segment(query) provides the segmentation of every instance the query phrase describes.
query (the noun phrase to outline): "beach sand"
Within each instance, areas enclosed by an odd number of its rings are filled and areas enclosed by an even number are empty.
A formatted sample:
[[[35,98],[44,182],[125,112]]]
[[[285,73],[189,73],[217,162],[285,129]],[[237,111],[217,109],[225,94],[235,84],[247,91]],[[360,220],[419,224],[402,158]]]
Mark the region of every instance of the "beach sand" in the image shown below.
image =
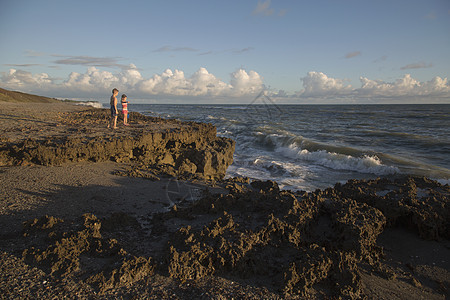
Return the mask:
[[[394,181],[355,182],[329,190],[312,193],[280,191],[275,183],[239,179],[204,181],[200,179],[181,180],[159,171],[146,178],[122,176],[143,165],[131,160],[77,161],[45,166],[26,161],[0,167],[0,274],[1,278],[0,293],[2,299],[32,298],[111,298],[144,299],[301,299],[305,298],[432,299],[450,298],[449,187],[431,181],[418,179],[401,179]],[[63,103],[0,103],[0,139],[5,145],[27,140],[44,141],[49,138],[68,135],[117,138],[142,127],[158,130],[176,128],[176,124],[135,122],[132,129],[120,125],[116,132],[106,128],[107,117],[90,124],[82,124],[73,115],[90,113],[91,108]],[[394,214],[382,203],[390,199],[402,199],[430,201],[424,213],[404,205],[392,206]]]

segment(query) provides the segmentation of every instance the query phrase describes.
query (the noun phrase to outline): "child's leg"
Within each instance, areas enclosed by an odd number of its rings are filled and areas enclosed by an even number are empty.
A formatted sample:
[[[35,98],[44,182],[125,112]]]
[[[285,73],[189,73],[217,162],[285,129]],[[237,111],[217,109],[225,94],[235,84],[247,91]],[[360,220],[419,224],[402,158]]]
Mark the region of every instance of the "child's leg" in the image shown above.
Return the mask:
[[[117,114],[114,118],[114,124],[113,129],[116,129],[117,127]]]
[[[125,113],[124,116],[124,125],[127,125],[127,117],[128,113]]]

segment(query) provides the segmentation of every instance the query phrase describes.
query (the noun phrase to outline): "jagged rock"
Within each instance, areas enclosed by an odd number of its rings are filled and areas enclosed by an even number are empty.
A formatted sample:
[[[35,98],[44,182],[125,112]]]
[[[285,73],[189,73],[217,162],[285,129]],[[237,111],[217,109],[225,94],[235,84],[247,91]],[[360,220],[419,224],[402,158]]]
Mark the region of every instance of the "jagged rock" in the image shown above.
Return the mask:
[[[305,195],[302,199],[298,199],[294,194],[288,191],[280,191],[276,183],[269,181],[254,181],[252,185],[257,191],[231,189],[230,194],[218,196],[207,195],[190,207],[167,213],[166,218],[181,217],[210,214],[219,216],[204,227],[193,228],[189,226],[182,228],[170,238],[167,252],[168,270],[170,276],[184,281],[214,275],[235,276],[239,278],[252,278],[281,292],[286,296],[293,295],[308,297],[317,283],[330,289],[329,295],[344,295],[349,298],[359,298],[361,291],[361,281],[357,271],[357,264],[362,261],[373,265],[380,259],[381,249],[375,245],[377,237],[383,230],[386,220],[380,211],[363,203],[359,203],[354,200],[331,197],[323,197],[321,193]],[[155,218],[155,222],[161,223],[162,218]]]
[[[45,239],[47,245],[42,248],[32,247],[25,249],[22,255],[25,262],[39,266],[50,274],[57,275],[64,277],[80,275],[87,277],[86,282],[91,285],[102,293],[111,288],[127,286],[146,277],[153,276],[155,266],[151,258],[139,257],[128,254],[115,239],[107,239],[102,237],[101,233],[102,223],[107,231],[112,231],[126,227],[140,227],[135,218],[122,213],[117,213],[102,221],[92,214],[86,214],[82,216],[77,230],[55,233],[53,240]],[[56,218],[47,216],[43,218],[53,220]],[[26,224],[39,223],[32,220]],[[41,226],[40,230],[48,229]],[[36,230],[33,234],[37,234]]]
[[[98,123],[99,120],[106,120],[109,110],[92,109],[67,115],[61,121],[61,126],[67,126],[66,136],[50,136],[45,140],[31,139],[11,141],[5,140],[0,141],[0,165],[20,165],[32,163],[42,165],[58,165],[68,162],[91,161],[97,162],[110,160],[118,162],[141,162],[148,165],[167,165],[182,169],[180,171],[174,170],[174,175],[187,172],[206,179],[221,179],[225,176],[226,170],[233,160],[235,142],[230,139],[216,136],[216,128],[210,124],[159,119],[148,117],[134,113],[133,120],[140,125],[132,128],[126,132],[103,135],[99,135],[96,129],[82,130],[72,127],[78,123],[84,124],[87,122]]]
[[[265,181],[261,181],[258,180],[251,182],[251,186],[256,189],[259,190],[266,192],[269,191],[279,191],[279,187],[277,183],[274,181],[269,180]]]
[[[450,238],[450,187],[429,179],[409,176],[390,181],[385,179],[380,179],[365,181],[360,181],[352,180],[343,185],[337,185],[334,190],[338,193],[339,197],[353,199],[359,202],[367,204],[380,210],[386,218],[388,226],[394,227],[399,226],[415,230],[422,238],[429,239]]]

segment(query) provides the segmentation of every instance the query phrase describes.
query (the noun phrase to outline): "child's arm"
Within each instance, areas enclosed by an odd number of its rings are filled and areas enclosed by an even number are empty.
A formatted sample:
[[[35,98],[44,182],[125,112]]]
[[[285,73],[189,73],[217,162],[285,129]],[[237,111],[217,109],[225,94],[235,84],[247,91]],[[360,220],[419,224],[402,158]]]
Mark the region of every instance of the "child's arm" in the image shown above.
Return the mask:
[[[114,105],[116,114],[118,114],[117,103],[117,99],[118,98],[114,97]]]

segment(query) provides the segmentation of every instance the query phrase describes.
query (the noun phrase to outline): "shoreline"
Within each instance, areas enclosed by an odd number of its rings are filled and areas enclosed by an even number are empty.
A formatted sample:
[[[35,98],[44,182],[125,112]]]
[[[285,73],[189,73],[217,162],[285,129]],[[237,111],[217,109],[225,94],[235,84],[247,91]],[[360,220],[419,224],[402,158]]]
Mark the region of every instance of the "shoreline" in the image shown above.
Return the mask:
[[[113,297],[196,298],[287,298],[360,297],[393,299],[412,298],[444,299],[449,296],[450,248],[448,233],[450,188],[428,179],[405,177],[396,181],[387,179],[353,181],[327,189],[308,193],[299,191],[281,191],[274,181],[250,181],[244,178],[221,179],[225,173],[219,168],[203,168],[206,177],[197,172],[202,161],[196,161],[182,146],[168,149],[173,157],[145,155],[124,156],[111,159],[109,154],[103,158],[89,159],[47,160],[48,166],[36,165],[32,159],[12,160],[2,159],[10,165],[0,167],[0,176],[2,180],[0,222],[1,226],[0,265],[2,280],[0,290],[6,298],[41,296],[72,296],[95,298]],[[121,128],[115,132],[106,130],[107,116],[91,127],[81,124],[73,116],[77,114],[88,115],[101,110],[66,104],[14,104],[2,105],[0,125],[3,143],[18,143],[20,138],[50,147],[49,136],[76,135],[78,139],[89,137],[97,144],[108,135],[113,142],[130,135],[129,128]],[[198,125],[175,123],[143,118],[135,129],[144,130],[150,120],[159,122],[156,130]],[[196,142],[217,153],[230,147],[208,146],[214,137]],[[133,143],[133,149],[142,145]],[[58,253],[59,259],[49,253]],[[71,255],[63,250],[72,249]],[[186,138],[186,143],[195,142]]]

